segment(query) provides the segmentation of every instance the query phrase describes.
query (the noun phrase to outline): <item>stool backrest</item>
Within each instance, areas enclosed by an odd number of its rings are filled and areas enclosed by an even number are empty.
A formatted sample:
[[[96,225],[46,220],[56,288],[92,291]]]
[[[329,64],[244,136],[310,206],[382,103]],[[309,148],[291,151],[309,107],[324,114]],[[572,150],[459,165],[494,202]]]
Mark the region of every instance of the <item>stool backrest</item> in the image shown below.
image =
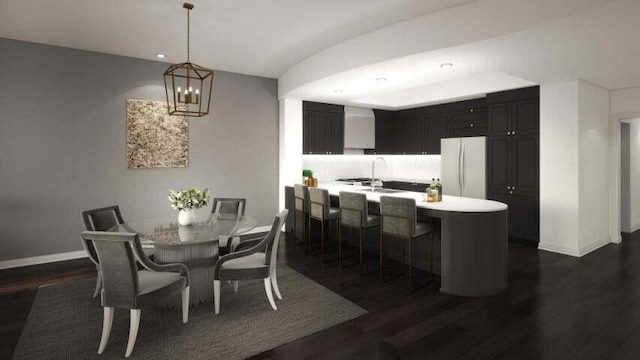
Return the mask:
[[[340,205],[340,221],[342,225],[359,228],[364,227],[368,216],[368,205],[366,195],[361,193],[345,192],[343,191],[339,193]]]
[[[415,230],[417,212],[415,199],[394,197],[384,196],[380,196],[381,230],[384,234],[401,237],[408,238],[412,237]]]
[[[330,208],[330,200],[328,190],[316,188],[309,188],[310,208],[310,216],[315,218],[323,220],[327,218],[329,214]]]
[[[294,187],[295,206],[295,210],[305,212],[303,213],[308,213],[310,208],[309,199],[310,199],[309,190],[307,186],[300,184],[295,184]]]

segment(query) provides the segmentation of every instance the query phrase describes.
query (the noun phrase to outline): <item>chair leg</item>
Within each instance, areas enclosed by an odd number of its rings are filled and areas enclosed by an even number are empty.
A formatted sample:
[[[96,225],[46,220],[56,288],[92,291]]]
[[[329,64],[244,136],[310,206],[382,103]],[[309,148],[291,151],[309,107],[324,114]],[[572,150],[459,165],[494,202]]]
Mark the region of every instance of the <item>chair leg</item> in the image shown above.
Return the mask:
[[[239,284],[237,280],[233,281],[233,288],[235,293],[239,292],[238,291]]]
[[[97,277],[96,285],[95,290],[93,296],[93,298],[96,298],[100,292],[102,288],[102,277],[100,272],[98,272]]]
[[[188,286],[181,292],[182,298],[182,307],[183,323],[188,323],[189,311],[189,307],[190,287]]]
[[[278,285],[277,281],[276,268],[274,268],[270,277],[272,285],[273,290],[276,296],[279,300],[282,300],[282,298]]]
[[[98,355],[103,353],[108,342],[112,325],[114,314],[114,307],[103,307],[103,327],[100,345],[99,344]]]
[[[264,280],[265,290],[270,304],[273,309],[273,310],[277,310],[277,306],[276,305],[273,297],[271,285],[271,280],[269,276],[268,278],[264,278]]]
[[[364,276],[364,253],[363,255],[364,248],[364,243],[363,236],[364,228],[361,227],[359,230],[360,240],[360,266],[360,272],[361,277]]]
[[[141,315],[141,309],[130,309],[130,323],[129,338],[125,355],[125,357],[129,357],[133,350],[137,337]]]
[[[338,220],[337,227],[338,225],[337,231],[338,251],[338,258],[339,266],[342,267],[342,241],[341,234],[342,236],[342,231],[341,220]]]
[[[380,255],[380,271],[379,282],[382,283],[383,277],[383,234],[381,229],[380,236],[380,245],[379,249]]]
[[[321,231],[320,229],[321,234],[320,255],[321,263],[324,263],[324,234],[325,230],[324,221],[321,221]]]
[[[219,314],[220,310],[220,294],[221,290],[220,285],[220,280],[214,280],[214,312],[215,314]]]
[[[409,241],[409,288],[410,292],[414,292],[413,281],[413,267],[412,263],[413,257],[412,250],[413,238],[410,238]]]

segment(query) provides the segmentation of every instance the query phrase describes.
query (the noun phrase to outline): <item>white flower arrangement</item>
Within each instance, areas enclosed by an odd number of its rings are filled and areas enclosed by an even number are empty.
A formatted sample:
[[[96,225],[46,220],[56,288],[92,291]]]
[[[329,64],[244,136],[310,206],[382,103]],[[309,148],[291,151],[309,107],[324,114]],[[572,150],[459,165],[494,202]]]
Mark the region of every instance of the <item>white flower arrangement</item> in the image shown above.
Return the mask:
[[[208,187],[201,191],[196,189],[190,188],[192,189],[180,189],[179,191],[169,190],[168,198],[173,209],[181,211],[182,210],[186,210],[197,209],[205,206],[209,203],[210,196]]]

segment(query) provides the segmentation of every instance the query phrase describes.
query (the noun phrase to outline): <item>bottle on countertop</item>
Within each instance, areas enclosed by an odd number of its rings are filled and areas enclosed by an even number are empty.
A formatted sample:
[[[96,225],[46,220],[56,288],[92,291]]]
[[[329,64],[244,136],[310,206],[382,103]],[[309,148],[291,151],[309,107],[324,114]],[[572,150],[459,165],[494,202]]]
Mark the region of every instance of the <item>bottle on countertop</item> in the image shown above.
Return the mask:
[[[440,178],[436,179],[436,188],[438,192],[438,200],[436,201],[442,201],[442,186],[440,182]]]
[[[432,181],[430,185],[426,190],[426,197],[427,202],[434,202],[438,201],[437,189],[435,186],[435,178],[432,178]]]

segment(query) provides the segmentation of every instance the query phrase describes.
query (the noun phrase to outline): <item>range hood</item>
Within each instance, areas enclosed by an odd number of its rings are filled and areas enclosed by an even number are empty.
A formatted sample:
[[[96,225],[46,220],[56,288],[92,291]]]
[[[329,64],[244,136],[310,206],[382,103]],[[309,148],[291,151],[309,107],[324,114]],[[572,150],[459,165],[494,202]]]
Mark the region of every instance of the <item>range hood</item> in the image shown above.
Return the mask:
[[[344,149],[375,149],[375,116],[372,109],[346,106],[344,108],[345,113],[344,132]]]

